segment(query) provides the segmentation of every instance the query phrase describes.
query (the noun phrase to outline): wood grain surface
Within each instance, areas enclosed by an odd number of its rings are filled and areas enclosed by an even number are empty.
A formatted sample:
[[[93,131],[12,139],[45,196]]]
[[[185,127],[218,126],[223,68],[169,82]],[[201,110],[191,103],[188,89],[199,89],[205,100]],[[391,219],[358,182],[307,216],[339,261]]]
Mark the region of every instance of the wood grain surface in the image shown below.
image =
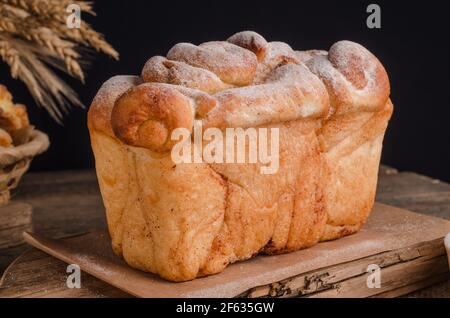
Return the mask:
[[[442,237],[450,231],[450,221],[414,213],[377,203],[366,225],[359,233],[338,240],[321,243],[310,248],[286,254],[269,256],[260,255],[248,261],[232,264],[220,274],[180,283],[169,282],[151,274],[132,269],[112,252],[109,236],[104,230],[94,231],[87,234],[65,239],[50,239],[38,234],[26,234],[26,242],[54,257],[36,265],[36,260],[27,259],[28,252],[19,257],[5,272],[1,284],[0,297],[79,297],[83,295],[99,296],[112,294],[118,291],[113,286],[139,297],[181,297],[185,298],[206,297],[370,297],[395,292],[399,295],[408,291],[404,288],[430,281],[438,282],[448,278],[450,274]],[[58,258],[68,264],[77,264],[83,271],[80,282],[80,289],[67,288],[66,279],[70,279],[65,267],[57,267]],[[380,269],[380,288],[369,288],[367,282],[370,277],[367,266],[376,266]],[[58,281],[46,284],[45,278],[59,277]],[[103,281],[103,285],[86,272]],[[98,292],[99,287],[103,293]]]
[[[31,205],[25,203],[13,201],[4,206],[0,206],[0,251],[3,249],[20,245],[24,243],[24,240],[22,234],[25,231],[32,231],[32,209]]]
[[[33,205],[33,225],[35,231],[54,238],[63,238],[85,233],[96,228],[102,228],[106,226],[103,212],[103,208],[94,171],[71,171],[32,173],[26,174],[18,188],[13,192],[13,200],[27,203]],[[377,201],[424,214],[450,219],[450,185],[446,183],[411,172],[399,172],[391,167],[382,166],[380,170],[377,197]],[[39,251],[30,248],[25,245],[21,245],[12,248],[0,249],[0,275],[9,264],[19,255],[25,251],[30,250],[20,262],[31,260],[38,266],[49,261],[49,256]],[[428,288],[408,295],[408,297],[450,297],[450,280],[437,284],[433,281],[417,281],[416,286]],[[125,296],[122,292],[115,290],[104,290],[104,285],[99,281],[92,279],[92,288],[90,294],[83,295],[92,297],[105,296]],[[43,284],[50,284],[62,279],[61,277],[35,277]],[[406,287],[401,287],[397,292],[391,291],[386,295],[397,296],[405,293]],[[61,261],[53,266],[66,266]]]

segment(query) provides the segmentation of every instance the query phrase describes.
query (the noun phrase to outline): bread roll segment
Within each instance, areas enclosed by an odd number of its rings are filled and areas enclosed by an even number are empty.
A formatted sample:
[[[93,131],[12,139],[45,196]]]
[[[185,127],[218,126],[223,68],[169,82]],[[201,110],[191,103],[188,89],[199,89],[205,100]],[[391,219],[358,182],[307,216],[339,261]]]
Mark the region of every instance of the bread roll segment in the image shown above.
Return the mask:
[[[157,151],[165,151],[170,149],[171,141],[170,137],[173,130],[177,128],[185,128],[191,130],[193,125],[193,116],[194,110],[190,99],[173,88],[161,85],[149,83],[145,83],[137,86],[130,89],[117,99],[113,110],[111,114],[111,121],[114,132],[123,142],[130,145],[148,148]]]
[[[132,178],[131,179],[129,156],[127,152],[128,147],[124,144],[115,136],[111,127],[111,112],[118,97],[128,90],[141,82],[137,76],[114,76],[103,84],[94,99],[89,109],[88,116],[88,125],[90,134],[91,144],[95,157],[95,165],[100,189],[105,207],[108,227],[112,242],[112,248],[116,254],[122,255],[123,231],[124,227],[128,226],[128,223],[122,220],[130,219],[123,216],[128,213],[134,214],[135,210],[133,205],[136,195],[130,185]]]
[[[183,43],[175,45],[165,57],[158,56],[148,59],[140,76],[116,76],[106,82],[95,97],[89,110],[88,121],[98,177],[114,251],[132,267],[157,274],[170,281],[183,281],[221,272],[228,264],[247,259],[259,253],[273,254],[290,252],[311,246],[321,241],[340,238],[358,231],[366,220],[373,206],[383,137],[393,110],[386,71],[376,57],[360,45],[349,41],[338,42],[327,51],[295,51],[287,44],[280,42],[268,42],[260,35],[249,30],[232,35],[227,41],[208,42],[198,45]],[[194,126],[201,123],[204,129],[217,128],[224,132],[228,128],[276,128],[279,132],[279,170],[273,174],[260,174],[262,163],[175,163],[170,155],[174,142],[170,137],[175,128],[184,128],[193,135]]]
[[[253,52],[257,56],[258,62],[264,59],[269,45],[263,37],[257,33],[252,31],[243,31],[235,34],[227,39],[227,43],[228,42],[232,43],[249,50]]]

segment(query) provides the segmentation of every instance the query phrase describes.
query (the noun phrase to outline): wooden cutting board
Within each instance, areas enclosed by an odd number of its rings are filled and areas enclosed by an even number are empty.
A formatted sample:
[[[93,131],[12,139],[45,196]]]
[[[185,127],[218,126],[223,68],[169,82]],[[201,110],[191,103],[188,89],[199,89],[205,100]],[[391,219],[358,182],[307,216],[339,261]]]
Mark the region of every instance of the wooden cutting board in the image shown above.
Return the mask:
[[[442,238],[450,231],[450,222],[442,219],[417,214],[382,204],[376,204],[367,224],[359,233],[334,241],[321,243],[311,248],[287,254],[274,256],[259,256],[247,261],[230,265],[226,270],[219,274],[181,283],[168,282],[153,275],[132,269],[112,253],[109,243],[109,237],[105,231],[96,231],[80,236],[62,240],[53,240],[34,234],[25,235],[27,242],[43,251],[33,249],[20,256],[5,272],[0,284],[0,297],[117,297],[133,295],[143,297],[258,297],[266,296],[277,297],[374,297],[399,296],[449,278],[449,267]],[[82,272],[80,289],[69,289],[66,284],[67,276],[65,263],[80,265]],[[381,288],[369,288],[367,282],[369,277],[368,267],[375,265],[381,269]]]

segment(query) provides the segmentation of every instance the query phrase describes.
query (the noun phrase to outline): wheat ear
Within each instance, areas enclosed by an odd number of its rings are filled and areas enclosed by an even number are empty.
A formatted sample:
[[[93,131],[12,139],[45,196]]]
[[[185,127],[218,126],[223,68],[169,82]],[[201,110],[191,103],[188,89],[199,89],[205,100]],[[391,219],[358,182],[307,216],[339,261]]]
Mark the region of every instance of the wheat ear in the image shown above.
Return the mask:
[[[95,15],[91,1],[57,0],[0,0],[0,58],[11,67],[11,76],[22,80],[27,86],[38,104],[46,108],[57,121],[61,121],[62,116],[68,110],[67,102],[82,106],[75,92],[59,78],[55,74],[47,65],[61,69],[84,82],[84,74],[80,64],[84,63],[82,46],[104,53],[118,60],[119,54],[105,40],[102,34],[97,32],[87,23],[82,21],[79,29],[69,29],[66,24],[70,13],[66,11],[70,4],[77,4],[83,13]]]

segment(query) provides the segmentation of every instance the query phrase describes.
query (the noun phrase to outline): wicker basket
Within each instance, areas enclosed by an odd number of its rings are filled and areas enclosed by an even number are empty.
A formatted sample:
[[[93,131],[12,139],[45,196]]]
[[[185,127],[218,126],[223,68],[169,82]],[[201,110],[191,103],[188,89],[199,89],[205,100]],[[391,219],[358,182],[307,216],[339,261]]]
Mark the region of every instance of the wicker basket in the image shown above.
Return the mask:
[[[37,130],[33,129],[29,135],[28,141],[20,145],[9,148],[0,148],[0,206],[7,204],[10,198],[10,190],[16,187],[22,176],[28,169],[33,157],[45,151],[49,146],[49,140],[47,135]]]

